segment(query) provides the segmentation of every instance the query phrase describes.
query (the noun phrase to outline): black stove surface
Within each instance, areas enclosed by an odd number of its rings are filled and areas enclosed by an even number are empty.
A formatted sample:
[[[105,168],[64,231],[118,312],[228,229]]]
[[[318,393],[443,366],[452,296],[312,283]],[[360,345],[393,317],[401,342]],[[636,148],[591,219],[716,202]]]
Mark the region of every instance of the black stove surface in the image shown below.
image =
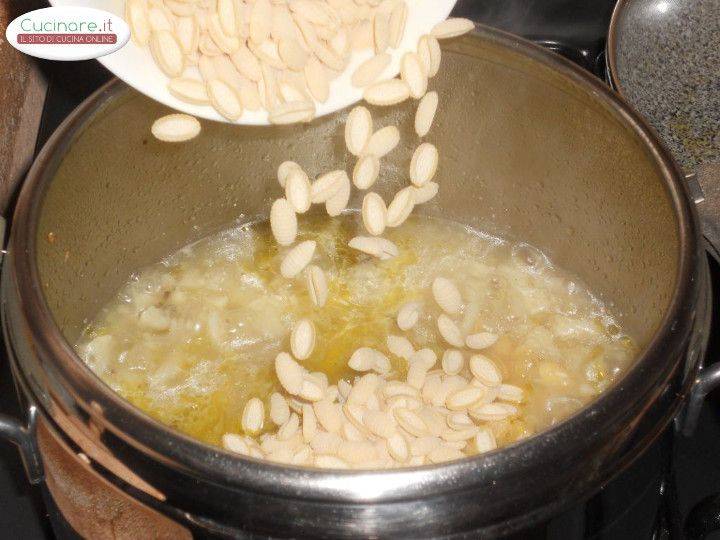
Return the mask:
[[[600,78],[604,76],[604,52],[606,33],[615,0],[459,0],[454,13],[523,36],[567,57]],[[720,399],[716,392],[704,406],[697,431],[692,438],[679,437],[675,445],[673,465],[676,494],[669,498],[670,511],[684,518],[693,506],[706,497],[720,491]],[[39,489],[28,486],[16,448],[0,443],[0,538],[44,539],[53,537],[48,516],[54,509],[44,504]],[[111,76],[95,61],[80,62],[42,62],[41,66],[50,81],[36,148],[40,148],[58,125],[79,103]],[[0,411],[16,416],[21,415],[7,364],[0,359]],[[720,333],[716,331],[708,359],[720,359]],[[720,270],[715,264],[712,269],[716,291],[720,288]],[[720,295],[715,292],[714,320],[719,321]],[[720,539],[720,533],[709,537]]]

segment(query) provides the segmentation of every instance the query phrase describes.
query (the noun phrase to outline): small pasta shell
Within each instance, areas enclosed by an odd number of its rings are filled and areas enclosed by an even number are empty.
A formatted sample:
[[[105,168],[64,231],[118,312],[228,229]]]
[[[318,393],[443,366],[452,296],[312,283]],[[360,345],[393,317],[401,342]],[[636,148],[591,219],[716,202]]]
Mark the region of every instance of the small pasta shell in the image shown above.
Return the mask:
[[[463,347],[464,343],[463,337],[461,332],[457,325],[445,314],[441,314],[437,320],[437,324],[438,330],[444,340],[454,347]]]
[[[299,360],[306,360],[311,355],[315,345],[316,333],[313,323],[308,319],[302,319],[296,323],[291,334],[290,340],[291,350],[295,358]]]
[[[377,130],[369,139],[363,151],[363,155],[373,155],[379,158],[383,157],[395,148],[399,144],[400,138],[400,134],[398,129],[396,126],[390,125]]]
[[[278,181],[281,187],[285,189],[287,179],[292,171],[297,170],[302,171],[300,165],[293,161],[288,160],[282,163],[278,168],[277,175]]]
[[[419,137],[425,137],[430,130],[437,110],[438,102],[438,94],[434,91],[426,93],[419,102],[416,113],[414,123],[415,131]]]
[[[222,443],[224,448],[232,452],[241,454],[248,455],[250,450],[249,445],[245,442],[244,437],[237,434],[227,433],[222,436]]]
[[[351,47],[355,50],[362,50],[370,48],[374,48],[374,31],[372,22],[369,20],[361,20],[353,28],[350,34],[350,41]]]
[[[263,41],[262,43],[257,44],[251,40],[247,42],[248,47],[253,54],[260,60],[261,66],[264,64],[274,69],[283,70],[287,68],[284,62],[281,58],[278,48],[278,44],[270,40]]]
[[[201,77],[205,83],[213,79],[217,79],[218,77],[213,60],[213,57],[201,54],[198,60],[198,64],[197,66],[200,73]]]
[[[287,253],[281,264],[280,269],[282,276],[289,279],[294,277],[305,269],[312,259],[316,248],[316,242],[312,240],[306,240],[298,244]]]
[[[334,217],[340,215],[347,206],[349,202],[351,193],[351,186],[350,181],[346,173],[339,175],[341,184],[340,187],[336,193],[326,200],[325,204],[326,210],[329,216]]]
[[[170,114],[157,119],[152,125],[151,130],[152,134],[159,140],[166,142],[180,142],[189,140],[197,136],[201,130],[201,126],[199,122],[195,117],[185,114]]]
[[[128,23],[130,27],[132,38],[138,45],[143,46],[147,45],[151,35],[151,28],[148,20],[148,16],[145,3],[140,0],[127,0],[125,7],[125,19]]]
[[[251,398],[246,404],[243,410],[241,424],[244,432],[250,435],[255,435],[262,429],[264,422],[264,404],[259,398]]]
[[[432,349],[426,348],[422,348],[414,353],[413,358],[411,358],[411,362],[417,362],[421,364],[428,370],[434,366],[437,361],[437,356]]]
[[[339,56],[329,47],[325,45],[323,41],[317,41],[311,47],[314,54],[320,61],[332,70],[340,72],[344,70],[346,62],[343,58]]]
[[[449,375],[456,375],[462,370],[464,363],[464,359],[461,351],[454,349],[449,349],[444,352],[442,360],[442,367],[444,372]]]
[[[178,19],[175,28],[175,35],[177,40],[181,47],[182,51],[186,54],[190,54],[196,51],[199,42],[200,32],[196,19],[193,17],[182,17]]]
[[[413,411],[403,408],[397,408],[392,411],[394,416],[400,426],[409,433],[417,437],[421,437],[428,434],[428,429],[425,423],[420,416],[419,416]]]
[[[203,32],[200,37],[198,44],[199,52],[203,55],[211,57],[216,56],[223,54],[223,51],[217,46],[212,38],[208,32]]]
[[[323,398],[324,392],[322,387],[315,381],[310,378],[305,378],[303,381],[301,390],[298,396],[305,400],[314,402],[319,401]]]
[[[343,181],[342,177],[348,174],[343,170],[334,170],[319,176],[311,185],[311,200],[313,204],[323,203],[335,195],[342,187]]]
[[[427,142],[419,145],[416,149],[412,157],[410,165],[410,178],[412,183],[420,188],[433,179],[438,167],[439,155],[436,147],[432,144]]]
[[[298,433],[300,425],[298,413],[292,412],[287,422],[282,425],[277,432],[277,439],[280,441],[288,441],[294,437]]]
[[[218,79],[213,79],[207,82],[207,92],[213,106],[221,115],[230,120],[235,120],[239,119],[243,111],[241,102],[238,95],[230,86]]]
[[[240,47],[240,40],[236,37],[229,35],[224,32],[217,14],[212,14],[207,17],[207,30],[209,35],[216,46],[224,53],[229,55]]]
[[[455,315],[459,313],[462,307],[462,298],[459,291],[453,282],[446,278],[442,277],[436,277],[432,284],[432,291],[434,299],[440,308],[445,312],[451,315]]]
[[[383,394],[389,399],[397,396],[414,397],[418,397],[418,390],[400,381],[389,381],[383,386],[382,390]],[[407,400],[403,403],[407,404]]]
[[[304,101],[298,102],[291,102],[279,104],[270,111],[268,118],[271,123],[280,125],[291,124],[302,122],[309,122],[315,117],[315,107],[312,103]]]
[[[469,428],[474,427],[474,423],[470,417],[465,413],[460,412],[454,413],[448,415],[446,419],[449,427],[455,430],[461,430]]]
[[[311,265],[307,267],[307,279],[308,291],[313,304],[319,307],[323,307],[327,301],[328,293],[328,288],[325,274],[321,268],[315,265]]]
[[[174,78],[169,81],[168,86],[168,90],[170,94],[184,102],[201,105],[205,105],[211,103],[207,93],[206,86],[203,82],[195,79],[185,78]]]
[[[349,464],[338,457],[331,455],[319,455],[314,458],[314,465],[319,468],[334,469],[349,469]]]
[[[406,100],[410,95],[410,91],[406,83],[399,79],[392,79],[378,82],[366,87],[363,93],[363,98],[370,104],[381,106],[387,106],[394,105]]]
[[[503,401],[507,401],[517,403],[522,403],[524,399],[524,391],[521,387],[513,385],[507,384],[501,384],[498,389],[498,399]]]
[[[276,75],[276,71],[265,62],[261,62],[261,67],[262,77],[258,84],[258,91],[265,109],[270,111],[278,107],[281,102],[279,94]]]
[[[372,370],[375,365],[377,352],[373,349],[368,347],[361,347],[354,352],[348,362],[348,366],[355,371],[364,372]]]
[[[399,328],[404,331],[410,330],[418,322],[421,311],[421,304],[417,302],[408,302],[399,309],[397,317],[397,323]]]
[[[439,189],[439,185],[435,182],[431,181],[420,187],[412,186],[415,202],[416,205],[425,203],[431,200],[438,193]]]
[[[375,446],[372,442],[366,441],[353,442],[351,441],[342,441],[338,449],[338,457],[344,461],[352,464],[359,465],[374,461],[377,457],[377,450]]]
[[[405,221],[411,213],[415,204],[413,188],[411,187],[406,187],[397,193],[391,202],[387,209],[387,226],[392,227],[397,227]]]
[[[416,53],[408,52],[403,57],[401,63],[401,75],[402,79],[407,85],[411,96],[416,99],[420,98],[426,93],[428,84],[428,79],[425,73],[424,67]]]
[[[475,436],[474,439],[475,450],[479,453],[485,453],[493,450],[497,448],[497,442],[491,429],[486,427],[482,427]]]
[[[383,53],[388,48],[390,41],[390,19],[389,14],[377,11],[375,15],[373,21],[374,44],[376,53]]]
[[[502,382],[502,376],[499,369],[492,360],[485,356],[480,354],[476,354],[471,357],[469,361],[470,370],[474,377],[484,385],[492,388],[500,386]]]
[[[390,16],[389,24],[390,30],[390,46],[394,48],[398,47],[402,39],[404,32],[408,14],[407,4],[402,0],[393,7]]]
[[[349,41],[347,32],[343,29],[340,29],[330,41],[330,47],[335,54],[342,58],[346,56],[349,50]]]
[[[305,43],[310,50],[313,46],[320,38],[318,34],[318,27],[312,24],[299,12],[293,12],[292,17]]]
[[[289,4],[290,10],[294,12],[299,13],[309,22],[315,25],[326,26],[332,25],[335,21],[332,20],[322,7],[322,3],[309,0],[295,0]]]
[[[252,5],[249,22],[249,32],[251,40],[258,44],[261,43],[269,38],[272,25],[272,6],[269,0],[256,0]]]
[[[235,5],[233,0],[217,0],[216,8],[220,24],[224,33],[230,36],[234,36],[238,34],[237,21],[235,10]]]
[[[314,99],[322,104],[327,101],[329,94],[329,83],[325,68],[319,60],[313,56],[309,58],[305,66],[304,70],[307,86]]]
[[[457,411],[458,410],[466,410],[470,408],[482,398],[485,390],[471,386],[467,386],[450,394],[446,400],[446,405],[448,409]]]
[[[353,183],[356,188],[363,190],[370,188],[378,178],[380,167],[379,157],[371,154],[367,154],[360,157],[357,161],[353,170]]]
[[[381,259],[382,260],[387,260],[396,256],[399,254],[397,246],[389,240],[377,237],[357,236],[348,241],[348,246],[367,254]]]
[[[359,65],[353,73],[351,79],[352,86],[361,87],[365,87],[375,82],[381,75],[390,63],[391,59],[390,55],[386,53],[380,53],[366,60]]]
[[[371,135],[373,123],[371,115],[368,109],[362,106],[357,106],[352,109],[348,115],[345,125],[345,141],[349,152],[357,156],[363,151]]]
[[[272,9],[272,16],[271,35],[272,39],[279,42],[284,39],[295,39],[297,34],[296,26],[288,8],[282,4],[273,4]]]
[[[297,218],[294,209],[286,199],[282,198],[277,200],[271,205],[270,218],[271,231],[279,245],[286,246],[290,245],[294,242],[297,235]]]
[[[365,195],[362,206],[362,217],[365,228],[372,236],[380,236],[384,231],[386,226],[387,212],[386,206],[382,198],[377,193],[371,192]]]
[[[439,447],[429,453],[427,457],[430,462],[437,464],[467,457],[462,452],[456,449],[449,447],[447,442],[447,444]]]
[[[275,392],[270,395],[270,406],[269,415],[271,420],[278,426],[285,424],[289,420],[290,414],[289,406],[287,400],[279,393]]]
[[[419,390],[423,387],[427,373],[428,369],[424,366],[422,362],[411,362],[407,374],[406,378],[407,384]]]
[[[315,415],[313,405],[307,403],[302,405],[302,429],[303,439],[307,444],[313,439],[317,432],[317,419]]]
[[[296,40],[291,38],[290,39],[285,39],[278,41],[278,52],[280,57],[290,70],[301,71],[305,66],[308,60],[308,53],[300,46]]]
[[[165,5],[173,14],[179,17],[188,17],[196,15],[196,8],[195,4],[187,3],[182,2],[178,0],[166,0]]]
[[[237,92],[238,92],[244,81],[244,79],[227,55],[219,55],[212,58],[213,65],[216,73],[216,78],[219,79]]]
[[[313,409],[320,426],[330,433],[338,433],[342,427],[343,419],[339,405],[333,403],[327,400],[321,400],[313,403]]]
[[[275,373],[284,389],[291,395],[298,395],[301,391],[304,378],[304,370],[287,352],[280,352],[275,359]]]
[[[398,462],[403,463],[407,462],[410,456],[407,442],[401,434],[396,433],[387,438],[386,442],[387,446],[387,450],[391,457]]]
[[[168,30],[153,32],[150,38],[149,43],[151,53],[157,65],[167,76],[171,78],[180,76],[184,68],[184,56],[180,46],[174,35]]]
[[[415,353],[412,343],[406,338],[402,336],[388,335],[386,339],[386,343],[389,351],[393,354],[407,360]]]
[[[431,34],[438,39],[446,39],[456,37],[471,31],[474,29],[475,25],[471,20],[464,18],[449,18],[435,25],[431,31]]]
[[[485,349],[491,346],[498,340],[498,336],[496,334],[487,332],[481,332],[474,334],[466,336],[466,346],[469,348],[478,350]]]
[[[487,422],[495,422],[504,420],[512,416],[516,415],[518,411],[516,407],[503,403],[498,403],[496,402],[483,404],[470,410],[471,415],[479,420]]]
[[[262,78],[262,74],[260,62],[254,54],[242,43],[230,56],[231,60],[240,73],[252,81],[259,82]]]
[[[147,11],[148,22],[153,32],[168,31],[173,32],[173,23],[171,22],[169,12],[164,7],[152,6]]]
[[[437,74],[439,69],[441,60],[441,50],[437,39],[433,36],[428,34],[421,37],[418,43],[417,52],[419,57],[425,68],[425,72],[429,79],[433,77]]]
[[[311,99],[308,95],[304,94],[301,90],[291,84],[284,82],[280,82],[280,93],[285,102],[300,101],[308,101]]]
[[[387,374],[391,369],[391,365],[389,360],[383,353],[377,352],[375,363],[373,366],[374,371],[380,374]]]

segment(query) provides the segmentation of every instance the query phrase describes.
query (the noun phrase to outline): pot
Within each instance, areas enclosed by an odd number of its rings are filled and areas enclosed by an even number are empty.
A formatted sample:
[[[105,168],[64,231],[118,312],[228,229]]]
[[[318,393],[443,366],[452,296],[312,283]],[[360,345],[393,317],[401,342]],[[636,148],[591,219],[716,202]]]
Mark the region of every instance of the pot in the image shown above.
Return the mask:
[[[611,478],[628,478],[629,466],[665,435],[694,388],[708,330],[709,283],[695,212],[686,195],[678,168],[639,117],[600,83],[565,60],[508,34],[482,27],[476,33],[445,45],[442,75],[432,81],[442,98],[431,139],[441,151],[440,195],[419,210],[537,246],[562,267],[571,270],[612,307],[643,350],[630,370],[605,394],[557,426],[501,450],[447,464],[392,471],[319,471],[260,462],[205,445],[153,420],[115,394],[80,361],[71,347],[86,323],[135,270],[234,221],[264,216],[277,192],[275,167],[290,156],[301,160],[309,174],[350,166],[341,135],[345,112],[301,126],[252,128],[205,123],[202,134],[190,144],[162,144],[149,135],[150,122],[168,110],[114,81],[97,91],[64,122],[38,156],[19,197],[3,272],[3,327],[16,381],[32,410],[41,420],[41,444],[63,446],[115,490],[194,533],[225,536],[406,537],[509,534],[533,527],[612,485]],[[379,123],[400,125],[401,144],[383,164],[402,173],[417,142],[412,130],[413,102],[388,110],[372,110]],[[14,437],[25,446],[30,477],[42,480],[32,424]],[[378,191],[387,198],[403,181],[384,179]],[[59,467],[44,458],[45,476],[50,471],[58,490]]]

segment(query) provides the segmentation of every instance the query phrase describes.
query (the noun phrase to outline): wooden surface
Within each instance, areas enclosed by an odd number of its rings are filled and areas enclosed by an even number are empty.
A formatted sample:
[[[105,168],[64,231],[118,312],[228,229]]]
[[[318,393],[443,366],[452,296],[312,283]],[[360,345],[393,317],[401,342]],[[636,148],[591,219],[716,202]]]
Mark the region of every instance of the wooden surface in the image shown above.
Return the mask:
[[[6,215],[21,182],[31,162],[47,87],[46,81],[34,59],[22,54],[7,43],[5,39],[5,30],[9,22],[22,13],[41,6],[38,2],[18,0],[0,0],[0,79],[0,213]]]

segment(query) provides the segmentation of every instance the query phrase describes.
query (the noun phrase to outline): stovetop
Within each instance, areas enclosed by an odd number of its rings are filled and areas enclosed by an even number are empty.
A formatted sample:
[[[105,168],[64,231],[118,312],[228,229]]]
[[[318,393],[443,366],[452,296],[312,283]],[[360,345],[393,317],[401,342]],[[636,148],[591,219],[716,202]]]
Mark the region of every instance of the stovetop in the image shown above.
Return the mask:
[[[454,13],[523,36],[567,57],[600,78],[604,76],[604,52],[605,40],[614,0],[459,0]],[[692,438],[679,438],[675,447],[674,472],[677,484],[677,499],[675,503],[680,516],[685,516],[690,508],[705,497],[720,491],[720,397],[716,395],[704,406],[697,431]],[[27,485],[16,449],[2,443],[0,452],[0,536],[6,538],[22,538],[27,540],[52,538],[47,509],[38,490]],[[50,82],[36,148],[40,148],[60,122],[87,96],[111,76],[95,61],[80,62],[42,62],[41,67]],[[0,411],[16,416],[20,414],[7,363],[0,359]],[[720,332],[716,332],[708,358],[720,358]],[[720,270],[715,264],[712,269],[716,291],[720,288]],[[714,321],[720,318],[717,291]]]

